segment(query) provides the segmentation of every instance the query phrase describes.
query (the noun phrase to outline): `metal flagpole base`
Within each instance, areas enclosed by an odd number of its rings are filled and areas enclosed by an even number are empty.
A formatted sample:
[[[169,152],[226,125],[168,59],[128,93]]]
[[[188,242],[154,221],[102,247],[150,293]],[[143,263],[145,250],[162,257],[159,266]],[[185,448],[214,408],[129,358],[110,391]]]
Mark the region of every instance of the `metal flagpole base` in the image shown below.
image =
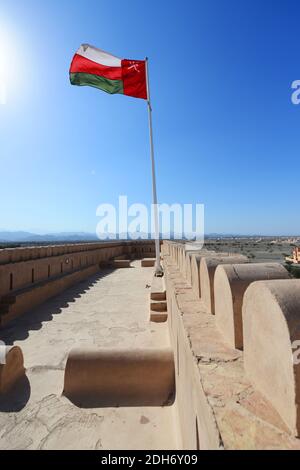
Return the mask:
[[[164,272],[163,269],[161,265],[155,267],[155,272],[154,276],[157,277],[162,277],[164,276]]]

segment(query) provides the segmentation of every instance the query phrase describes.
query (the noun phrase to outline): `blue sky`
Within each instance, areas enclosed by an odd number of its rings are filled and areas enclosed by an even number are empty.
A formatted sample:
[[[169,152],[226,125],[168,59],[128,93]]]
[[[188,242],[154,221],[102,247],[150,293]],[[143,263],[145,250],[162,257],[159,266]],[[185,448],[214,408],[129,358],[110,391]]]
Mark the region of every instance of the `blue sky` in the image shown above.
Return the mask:
[[[0,105],[0,229],[47,232],[62,231],[95,231],[97,222],[96,209],[100,203],[116,203],[119,195],[128,195],[129,203],[139,202],[149,204],[151,200],[151,180],[146,102],[120,95],[111,96],[93,88],[70,86],[68,78],[68,69],[73,55],[81,43],[87,42],[123,58],[138,59],[149,58],[159,201],[167,203],[204,203],[206,232],[281,234],[300,234],[300,220],[298,216],[300,127],[300,107],[291,103],[291,82],[300,78],[299,39],[300,2],[275,0],[188,0],[184,1],[168,0],[115,0],[111,2],[99,0],[45,0],[41,1],[0,0],[0,64],[3,51],[9,58],[5,71],[8,76],[6,105]]]

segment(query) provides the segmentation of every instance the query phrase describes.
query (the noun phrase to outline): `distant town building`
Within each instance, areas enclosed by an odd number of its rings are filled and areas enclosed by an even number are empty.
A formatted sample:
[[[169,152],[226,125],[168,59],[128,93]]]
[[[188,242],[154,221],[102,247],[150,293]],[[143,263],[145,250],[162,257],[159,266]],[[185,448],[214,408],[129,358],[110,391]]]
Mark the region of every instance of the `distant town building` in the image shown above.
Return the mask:
[[[293,250],[292,255],[287,257],[286,256],[286,261],[289,262],[291,262],[295,264],[300,264],[300,249],[299,247],[295,247]]]

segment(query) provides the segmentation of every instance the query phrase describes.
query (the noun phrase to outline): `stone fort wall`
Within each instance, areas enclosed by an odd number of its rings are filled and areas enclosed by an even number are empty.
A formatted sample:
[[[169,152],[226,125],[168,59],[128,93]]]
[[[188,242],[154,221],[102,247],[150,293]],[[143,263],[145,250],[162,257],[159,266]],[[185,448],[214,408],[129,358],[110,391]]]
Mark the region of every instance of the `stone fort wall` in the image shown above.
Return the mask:
[[[194,249],[184,244],[165,241],[162,245],[162,258],[167,307],[167,323],[170,334],[175,366],[175,404],[183,449],[300,449],[300,280],[290,278],[284,267],[277,263],[252,263],[244,256]],[[0,251],[0,326],[67,288],[73,284],[94,274],[113,260],[154,257],[155,252],[154,241],[129,241],[125,242],[79,244],[29,248],[5,249]]]
[[[168,321],[174,355],[176,375],[176,402],[184,449],[300,449],[300,360],[300,280],[291,279],[284,267],[276,263],[255,264],[243,258],[235,259],[230,255],[201,251],[188,251],[187,246],[179,243],[164,242],[163,253],[168,311]]]
[[[145,240],[140,242],[135,241],[70,244],[35,247],[25,247],[0,250],[0,326],[5,324],[9,321],[51,297],[61,292],[72,285],[98,272],[101,267],[116,258],[139,258],[156,256],[154,242]]]

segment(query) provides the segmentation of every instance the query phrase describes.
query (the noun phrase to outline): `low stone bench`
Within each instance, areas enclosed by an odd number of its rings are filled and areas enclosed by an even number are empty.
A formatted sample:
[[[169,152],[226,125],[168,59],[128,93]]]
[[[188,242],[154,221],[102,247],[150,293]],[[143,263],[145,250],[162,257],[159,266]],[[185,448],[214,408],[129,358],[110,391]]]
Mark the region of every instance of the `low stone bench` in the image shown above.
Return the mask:
[[[17,346],[10,346],[0,345],[0,396],[8,392],[25,373],[23,356],[21,348]]]
[[[114,268],[129,268],[130,266],[131,261],[127,259],[117,259],[113,260],[112,264]]]
[[[97,407],[118,406],[161,406],[171,404],[174,398],[175,386],[175,381],[173,351],[169,348],[163,349],[148,349],[97,349],[93,350],[83,349],[75,349],[70,352],[66,363],[63,394],[68,397],[71,401],[79,406]]]
[[[216,268],[220,264],[229,264],[244,263],[248,263],[249,261],[247,257],[243,255],[217,255],[207,257],[203,257],[200,262],[200,268],[199,272],[200,280],[200,285],[201,299],[205,307],[208,312],[213,314],[215,313],[214,292],[214,276]]]
[[[151,286],[151,290],[150,295],[151,300],[158,301],[165,301],[166,299],[166,289],[164,279],[163,277],[152,276]]]
[[[289,275],[286,269],[279,263],[251,263],[247,264],[230,264],[219,265],[216,269],[214,279],[214,291],[215,305],[216,325],[226,341],[232,348],[243,349],[243,335],[242,306],[244,294],[247,288],[252,282],[260,280],[283,279],[288,279]]]
[[[156,259],[154,258],[146,258],[141,260],[141,267],[153,267],[155,264]]]
[[[294,435],[300,437],[300,279],[286,280],[258,281],[251,284],[244,295],[243,310],[244,358],[244,364],[245,372],[252,385],[271,403]]]
[[[164,279],[163,277],[159,277],[153,276],[151,284],[150,301],[150,321],[158,323],[162,323],[167,321],[168,315],[167,310],[166,289]]]
[[[165,300],[151,300],[150,305],[150,309],[156,312],[166,312],[167,310],[167,301]]]
[[[160,323],[164,323],[167,321],[168,317],[168,312],[166,311],[160,311],[150,310],[150,320],[151,322]]]

